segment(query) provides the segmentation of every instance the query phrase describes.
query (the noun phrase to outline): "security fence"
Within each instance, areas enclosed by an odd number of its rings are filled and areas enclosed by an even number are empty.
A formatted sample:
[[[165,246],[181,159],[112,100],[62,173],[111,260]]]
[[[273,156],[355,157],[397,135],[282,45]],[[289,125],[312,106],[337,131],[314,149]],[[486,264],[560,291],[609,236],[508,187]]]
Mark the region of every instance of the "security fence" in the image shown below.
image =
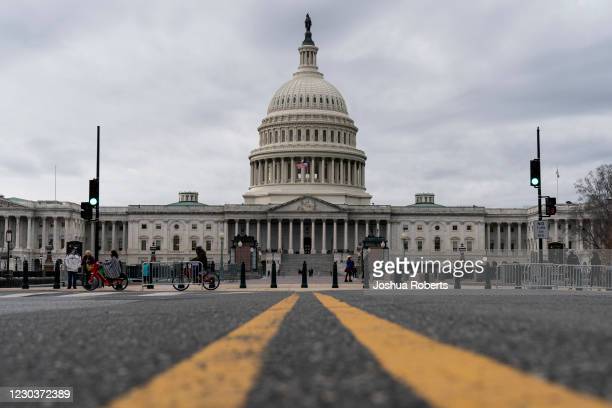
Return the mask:
[[[558,288],[589,289],[599,289],[612,290],[612,266],[604,265],[577,265],[542,263],[529,263],[525,264],[506,264],[498,265],[494,282],[496,287],[537,288],[541,288],[554,289]]]
[[[194,261],[185,261],[183,262],[144,262],[140,269],[142,286],[161,285],[172,285],[201,284],[203,277],[206,273],[202,262]]]

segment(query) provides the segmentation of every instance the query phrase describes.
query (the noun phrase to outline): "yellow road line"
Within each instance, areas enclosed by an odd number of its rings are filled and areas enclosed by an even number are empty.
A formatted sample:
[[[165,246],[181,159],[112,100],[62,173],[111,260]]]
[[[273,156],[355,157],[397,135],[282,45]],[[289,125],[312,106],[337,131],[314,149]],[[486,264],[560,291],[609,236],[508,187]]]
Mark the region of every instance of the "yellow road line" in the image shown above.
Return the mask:
[[[471,407],[544,407],[569,408],[610,407],[612,404],[594,397],[576,392],[562,386],[554,384],[491,359],[457,347],[444,344],[342,302],[330,296],[316,293],[318,300],[339,319],[342,324],[371,352],[384,369],[396,379],[410,387],[422,398],[435,407],[452,407],[456,408]]]
[[[298,295],[293,294],[268,309],[248,322],[231,332],[224,337],[210,344],[192,356],[153,378],[149,383],[132,391],[124,397],[118,399],[109,405],[114,408],[125,407],[226,407],[241,407],[245,405],[247,396],[252,387],[261,368],[263,351],[278,330],[284,318],[293,307],[298,299]]]

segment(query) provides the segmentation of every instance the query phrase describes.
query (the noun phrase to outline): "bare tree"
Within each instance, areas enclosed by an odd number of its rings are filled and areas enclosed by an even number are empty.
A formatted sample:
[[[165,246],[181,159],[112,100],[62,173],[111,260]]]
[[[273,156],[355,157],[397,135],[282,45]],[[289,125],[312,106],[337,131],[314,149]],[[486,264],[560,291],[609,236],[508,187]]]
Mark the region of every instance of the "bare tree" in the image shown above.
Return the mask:
[[[592,171],[583,179],[577,181],[574,186],[578,195],[581,204],[578,215],[580,218],[589,220],[589,227],[583,227],[582,235],[584,242],[594,249],[612,249],[612,164],[606,164],[598,167]]]

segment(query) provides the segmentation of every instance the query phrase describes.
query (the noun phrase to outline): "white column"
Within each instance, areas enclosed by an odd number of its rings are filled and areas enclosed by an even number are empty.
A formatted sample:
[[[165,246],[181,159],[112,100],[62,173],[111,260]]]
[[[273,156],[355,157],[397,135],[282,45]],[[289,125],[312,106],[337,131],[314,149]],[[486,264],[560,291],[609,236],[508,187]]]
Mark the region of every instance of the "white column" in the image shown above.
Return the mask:
[[[27,225],[27,231],[26,248],[29,250],[33,249],[32,248],[32,233],[33,221],[31,216],[27,217],[28,224]]]
[[[507,248],[508,254],[511,254],[511,225],[512,225],[511,223],[507,223]]]
[[[20,236],[21,236],[20,231],[20,220],[21,216],[18,215],[15,217],[16,221],[15,226],[14,237],[13,248],[16,249],[21,249]]]
[[[321,184],[322,183],[324,183],[327,176],[327,172],[325,158],[321,158],[320,174],[319,175]]]
[[[271,222],[268,218],[267,223],[267,230],[266,243],[266,247],[269,251],[270,250],[272,249],[271,244]]]
[[[358,235],[358,220],[355,220],[354,223],[354,250],[356,250],[359,244]]]
[[[366,237],[369,236],[369,220],[366,220],[365,223],[365,235]]]
[[[349,160],[347,164],[348,164],[348,184],[351,185],[352,185],[353,181],[353,174],[352,176],[353,168],[353,162]]]
[[[346,253],[348,246],[348,220],[346,219],[345,218],[344,223],[343,233],[344,237],[343,248]]]
[[[313,218],[311,221],[311,253],[314,254],[316,253],[316,242],[315,225],[315,221]]]
[[[518,235],[517,244],[517,249],[519,252],[520,253],[522,249],[522,222],[519,222],[517,225],[517,237]]]
[[[391,226],[390,221],[387,221],[386,226],[386,234],[385,238],[387,239],[387,245],[389,250],[391,249],[391,245],[392,241],[391,236]]]
[[[117,245],[116,226],[116,221],[113,221],[112,224],[112,237],[111,235],[112,243],[112,247],[111,249],[117,250]]]
[[[322,254],[326,254],[327,251],[326,246],[326,219],[323,219],[322,222],[322,237],[321,252]]]
[[[245,221],[245,233],[248,237],[250,234],[250,220],[248,219],[246,220]]]
[[[281,168],[280,170],[280,174],[281,182],[284,183],[286,182],[286,168],[284,158],[281,158],[280,163]]]
[[[501,225],[499,222],[495,225],[497,225],[497,235],[496,250],[499,252],[501,249]]]
[[[337,251],[337,221],[335,218],[333,221],[333,236],[332,249],[334,253]]]
[[[127,221],[124,221],[123,224],[123,236],[122,249],[124,253],[128,251],[129,246],[128,245],[128,225]]]
[[[293,254],[293,219],[290,219],[289,222],[289,233],[288,248],[288,252],[291,254]]]
[[[290,169],[291,178],[290,182],[293,183],[295,182],[295,162],[293,156],[291,159],[291,171]]]
[[[315,165],[315,157],[312,157],[310,161],[309,169],[310,171],[310,182],[313,183],[314,183]]]
[[[237,218],[235,221],[234,233],[234,237],[238,235],[239,233],[239,221]]]
[[[105,251],[105,247],[106,241],[105,243],[106,234],[105,221],[101,221],[100,223],[101,227],[101,248],[100,252],[101,252]]]
[[[376,236],[380,236],[380,225],[379,220],[376,220]]]
[[[256,220],[257,224],[256,225],[256,239],[258,243],[260,246],[261,248],[260,233],[260,220]]]
[[[578,240],[577,244],[577,248],[578,250],[582,250],[584,249],[583,240],[583,228],[584,224],[583,223],[583,219],[579,220],[579,224],[578,227],[579,229],[577,233],[577,240]]]
[[[569,223],[568,219],[566,219],[564,220],[565,226],[565,248],[567,249],[569,246]]]
[[[53,239],[53,251],[56,251],[60,249],[59,240],[59,217],[54,217]]]
[[[224,224],[223,228],[224,234],[224,252],[229,253],[230,251],[230,246],[229,244],[230,240],[228,235],[229,231],[228,221],[226,220],[224,220]]]
[[[339,162],[340,168],[339,170],[340,180],[339,184],[344,184],[344,161],[342,158]]]
[[[278,243],[277,248],[279,253],[281,253],[282,249],[282,219],[279,219],[278,222]]]
[[[555,228],[555,232],[554,236],[555,242],[559,242],[559,220],[555,219],[553,220]]]
[[[331,172],[330,183],[335,184],[335,160],[333,157],[331,160]]]
[[[299,246],[300,250],[299,252],[300,254],[304,254],[304,247],[303,243],[304,239],[304,220],[302,219],[300,219],[300,239]]]

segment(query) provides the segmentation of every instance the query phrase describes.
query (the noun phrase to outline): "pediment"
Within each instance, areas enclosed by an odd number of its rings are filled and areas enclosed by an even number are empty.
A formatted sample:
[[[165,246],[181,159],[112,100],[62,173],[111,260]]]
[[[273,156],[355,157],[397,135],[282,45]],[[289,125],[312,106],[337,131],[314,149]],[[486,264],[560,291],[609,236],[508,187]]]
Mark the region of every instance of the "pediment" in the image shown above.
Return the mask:
[[[314,197],[304,196],[305,197],[300,197],[279,205],[270,209],[271,213],[279,213],[293,212],[304,213],[327,212],[325,213],[334,212],[340,212],[343,210],[336,205]]]

